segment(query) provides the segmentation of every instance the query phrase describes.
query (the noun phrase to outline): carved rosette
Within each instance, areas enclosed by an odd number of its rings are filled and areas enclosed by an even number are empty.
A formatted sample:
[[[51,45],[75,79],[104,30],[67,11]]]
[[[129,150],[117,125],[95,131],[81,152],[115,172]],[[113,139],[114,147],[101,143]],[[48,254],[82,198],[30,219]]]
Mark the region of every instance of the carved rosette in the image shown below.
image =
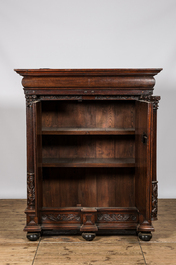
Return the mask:
[[[158,203],[158,181],[152,181],[152,209],[151,218],[152,220],[156,220],[157,219]]]
[[[53,222],[62,221],[80,221],[81,219],[79,215],[75,214],[56,214],[58,215],[50,214],[46,214],[42,216],[42,220],[45,221],[55,221]]]
[[[119,221],[123,222],[121,221],[135,221],[137,220],[137,216],[133,214],[99,214],[97,215],[97,219],[100,223],[102,221],[106,222]]]
[[[27,173],[27,203],[28,207],[33,208],[34,208],[35,204],[35,188],[34,177],[34,173]]]

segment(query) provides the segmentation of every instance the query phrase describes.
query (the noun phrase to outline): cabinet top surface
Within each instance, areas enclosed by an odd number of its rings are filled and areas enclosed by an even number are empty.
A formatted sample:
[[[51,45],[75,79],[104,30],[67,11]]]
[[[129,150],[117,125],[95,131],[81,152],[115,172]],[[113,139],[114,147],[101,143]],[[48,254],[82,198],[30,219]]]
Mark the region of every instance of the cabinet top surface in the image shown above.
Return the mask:
[[[136,69],[138,68],[128,69],[127,68],[121,69],[53,69],[45,68],[42,68],[38,69],[14,69],[16,72],[22,76],[58,76],[62,75],[62,76],[85,75],[133,75],[148,75],[153,76],[159,73],[162,69],[163,68],[142,68]]]

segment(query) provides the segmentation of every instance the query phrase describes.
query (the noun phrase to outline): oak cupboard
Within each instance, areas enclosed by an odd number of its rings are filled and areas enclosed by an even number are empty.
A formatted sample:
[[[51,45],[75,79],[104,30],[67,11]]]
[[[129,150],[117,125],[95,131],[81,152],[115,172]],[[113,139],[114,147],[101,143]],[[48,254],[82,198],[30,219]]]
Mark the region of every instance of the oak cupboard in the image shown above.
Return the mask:
[[[157,220],[157,188],[156,165],[156,142],[157,110],[160,96],[152,96],[155,82],[154,76],[163,69],[16,69],[15,71],[23,77],[22,82],[26,99],[27,139],[27,207],[25,211],[27,219],[26,228],[28,240],[37,240],[42,233],[70,233],[81,234],[87,240],[92,240],[96,234],[127,232],[127,233],[136,232],[142,240],[150,240],[153,229],[152,220]]]

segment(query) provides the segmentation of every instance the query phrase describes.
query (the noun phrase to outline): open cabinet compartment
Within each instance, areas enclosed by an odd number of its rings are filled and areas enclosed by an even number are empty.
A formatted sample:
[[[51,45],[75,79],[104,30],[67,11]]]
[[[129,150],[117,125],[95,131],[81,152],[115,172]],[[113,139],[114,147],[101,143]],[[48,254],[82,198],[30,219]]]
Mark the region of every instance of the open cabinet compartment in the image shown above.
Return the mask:
[[[38,164],[42,173],[38,174],[40,190],[38,195],[40,199],[39,215],[41,219],[42,229],[79,229],[82,221],[82,216],[81,209],[90,208],[96,209],[95,222],[97,225],[97,230],[112,229],[136,229],[138,224],[139,216],[139,208],[144,217],[146,214],[146,200],[150,197],[151,189],[151,173],[147,166],[151,167],[149,153],[147,155],[147,143],[143,143],[143,138],[144,131],[148,136],[151,142],[149,123],[152,114],[152,104],[145,102],[138,102],[133,100],[127,101],[108,101],[104,102],[96,100],[92,101],[84,100],[82,101],[43,101],[36,104],[36,111],[41,114],[35,116],[41,119],[36,122],[37,126],[37,135],[36,139],[40,139],[38,145],[39,154],[38,159],[43,161]],[[144,157],[144,162],[140,163],[142,156]],[[150,199],[147,204],[151,205]]]

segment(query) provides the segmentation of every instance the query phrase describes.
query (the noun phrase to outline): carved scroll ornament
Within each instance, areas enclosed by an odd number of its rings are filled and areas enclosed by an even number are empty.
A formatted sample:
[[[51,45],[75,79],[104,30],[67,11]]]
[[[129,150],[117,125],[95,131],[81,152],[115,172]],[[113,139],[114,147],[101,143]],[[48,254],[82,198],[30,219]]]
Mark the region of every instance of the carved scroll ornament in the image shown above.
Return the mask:
[[[100,221],[104,221],[108,222],[115,221],[136,221],[137,217],[136,215],[130,214],[98,214],[97,218],[99,222]]]
[[[50,214],[46,214],[42,216],[42,220],[45,221],[49,220],[52,221],[80,221],[81,219],[79,215],[75,214],[56,214],[58,215]]]
[[[153,220],[157,219],[157,215],[158,205],[157,206],[158,202],[158,181],[152,181],[152,210],[151,217]]]

